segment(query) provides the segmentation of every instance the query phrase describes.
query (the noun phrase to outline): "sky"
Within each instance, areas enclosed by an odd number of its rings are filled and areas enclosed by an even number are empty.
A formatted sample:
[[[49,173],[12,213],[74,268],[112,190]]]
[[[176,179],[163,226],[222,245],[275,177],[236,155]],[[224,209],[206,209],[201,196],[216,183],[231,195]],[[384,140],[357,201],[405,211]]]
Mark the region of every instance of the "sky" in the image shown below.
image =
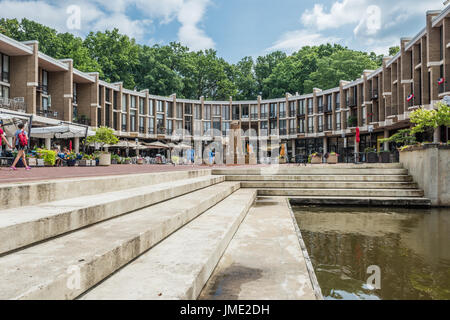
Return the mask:
[[[138,43],[147,45],[166,44],[176,40],[192,50],[215,49],[219,56],[234,64],[246,56],[256,57],[278,50],[291,54],[306,45],[319,45],[325,43],[338,43],[353,49],[387,55],[389,47],[400,44],[400,37],[413,37],[426,25],[425,14],[427,10],[440,10],[444,9],[443,0],[302,0],[91,0],[65,1],[55,0],[21,1],[17,0],[0,0],[0,17],[11,18],[28,18],[56,29],[60,32],[70,32],[84,38],[89,32],[117,28],[123,33],[135,38]]]

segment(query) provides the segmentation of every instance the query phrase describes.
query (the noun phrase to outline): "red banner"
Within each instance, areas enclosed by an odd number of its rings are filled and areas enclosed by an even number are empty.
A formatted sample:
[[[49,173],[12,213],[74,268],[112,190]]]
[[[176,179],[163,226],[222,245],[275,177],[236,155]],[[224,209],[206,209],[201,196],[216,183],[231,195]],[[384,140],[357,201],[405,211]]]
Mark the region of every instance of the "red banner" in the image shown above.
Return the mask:
[[[356,142],[359,143],[360,141],[360,130],[357,126],[356,131]]]

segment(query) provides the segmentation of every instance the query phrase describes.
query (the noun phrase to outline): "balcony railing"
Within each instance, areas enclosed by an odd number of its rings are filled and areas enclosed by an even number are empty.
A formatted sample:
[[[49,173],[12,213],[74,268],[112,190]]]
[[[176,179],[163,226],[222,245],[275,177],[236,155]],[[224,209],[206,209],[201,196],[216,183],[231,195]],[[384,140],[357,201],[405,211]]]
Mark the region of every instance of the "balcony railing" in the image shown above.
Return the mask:
[[[292,135],[296,134],[297,132],[296,128],[290,128],[289,130],[289,134]]]
[[[323,132],[323,127],[324,129],[323,125],[318,125],[318,132]]]
[[[83,117],[78,118],[74,118],[73,122],[84,125],[90,126],[91,124],[91,122],[89,118],[85,117],[81,116]]]
[[[354,98],[348,98],[346,101],[347,108],[348,107],[355,107],[356,105],[356,99]]]
[[[261,113],[260,116],[261,119],[267,119],[268,114],[266,113]]]
[[[306,133],[305,132],[305,129],[303,128],[298,128],[298,129],[297,133],[302,134]]]
[[[308,114],[313,114],[314,112],[313,113],[313,108],[311,107],[312,108],[308,108]]]
[[[251,119],[254,120],[258,119],[258,114],[256,113],[252,113],[251,115]]]
[[[232,120],[239,120],[240,119],[239,114],[232,114]]]
[[[324,107],[323,105],[319,105],[318,108],[318,113],[323,113]]]
[[[341,123],[339,122],[340,123],[336,123],[336,130],[341,130]]]
[[[335,110],[336,108],[336,110],[340,110],[340,102],[336,102]]]
[[[127,131],[127,125],[126,124],[122,124],[121,129],[121,131]]]
[[[308,133],[314,133],[314,128],[313,127],[309,127],[308,129]]]
[[[297,114],[296,110],[290,110],[290,117],[296,117],[297,115]]]
[[[139,133],[144,134],[145,132],[145,128],[141,126],[139,128]]]
[[[378,91],[379,90],[376,89],[372,90],[371,95],[371,99],[374,100],[378,99]]]
[[[280,118],[286,118],[286,112],[284,111],[282,112],[280,112],[279,115]]]
[[[160,135],[165,135],[167,131],[166,128],[157,128],[157,134]]]
[[[275,112],[271,112],[270,114],[270,118],[272,119],[277,118],[277,114]]]
[[[148,130],[148,134],[149,134],[153,135],[154,133],[154,128],[149,128]]]
[[[4,98],[0,98],[0,107],[5,109],[14,110],[12,111],[26,112],[26,107],[25,102],[23,97],[17,97],[12,99]]]
[[[45,110],[40,109],[38,110],[37,111],[37,115],[48,118],[57,119],[58,119],[58,113],[57,111]]]
[[[332,108],[331,105],[328,105],[324,106],[324,112],[328,113],[331,112],[332,112]]]
[[[41,94],[47,95],[48,93],[48,85],[44,85],[40,83],[39,84],[37,87],[37,91],[43,93]]]
[[[287,129],[279,129],[279,135],[283,136],[287,135]]]

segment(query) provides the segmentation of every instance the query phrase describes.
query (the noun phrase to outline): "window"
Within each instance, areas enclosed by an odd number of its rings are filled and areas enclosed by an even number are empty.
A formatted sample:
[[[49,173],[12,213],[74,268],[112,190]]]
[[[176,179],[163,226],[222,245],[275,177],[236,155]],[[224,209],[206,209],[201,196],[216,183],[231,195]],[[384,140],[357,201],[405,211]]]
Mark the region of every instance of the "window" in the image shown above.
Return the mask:
[[[289,116],[291,117],[295,117],[296,115],[296,101],[293,101],[289,103]]]
[[[340,113],[336,113],[336,130],[341,130],[341,113],[339,112]]]
[[[147,133],[151,134],[154,134],[154,118],[148,118],[148,126],[149,130],[148,128],[149,132]]]
[[[48,93],[48,72],[44,70],[42,70],[42,82],[41,84],[42,92],[45,95],[49,94]]]
[[[305,119],[303,118],[301,119],[299,119],[298,122],[298,133],[305,133]]]
[[[330,111],[332,110],[332,95],[328,95],[327,98],[327,110]]]
[[[260,115],[261,119],[267,119],[268,113],[268,105],[266,104],[262,104],[261,107],[261,113]]]
[[[139,117],[139,133],[143,134],[144,133],[145,133],[144,121],[144,117]]]
[[[219,117],[214,117],[213,120],[213,128],[215,131],[216,132],[214,133],[222,131],[221,130],[221,126],[220,117],[218,118]]]
[[[286,105],[284,102],[279,104],[279,110],[280,108],[279,114],[280,118],[285,118],[286,116]]]
[[[239,120],[240,118],[240,114],[239,105],[233,105],[232,108],[232,119],[235,120]]]
[[[223,136],[226,136],[227,135],[227,131],[231,130],[230,129],[230,123],[228,122],[222,122],[222,132]]]
[[[260,129],[268,129],[268,122],[266,121],[261,121],[260,125]]]
[[[192,104],[185,104],[185,115],[192,115]]]
[[[214,105],[213,108],[213,116],[219,116],[220,118],[221,114],[221,109],[220,105]]]
[[[144,100],[143,98],[139,98],[139,114],[144,114]]]
[[[130,131],[132,132],[136,132],[136,112],[135,110],[131,110],[130,113]]]
[[[270,124],[269,122],[270,128],[270,134],[277,134],[277,120],[270,120]]]
[[[43,111],[47,111],[49,108],[49,103],[48,105],[49,100],[48,97],[43,97],[42,100],[42,109]],[[4,98],[8,98],[8,96],[4,95],[3,96]]]
[[[122,131],[127,131],[127,116],[126,114],[122,114]]]
[[[134,109],[136,109],[136,98],[135,96],[131,96],[131,105],[130,107]]]
[[[211,123],[210,121],[206,121],[204,122],[203,123],[203,135],[209,134],[208,133],[208,132],[211,128]]]
[[[172,118],[173,116],[173,103],[171,102],[166,102],[166,114],[168,118]]]
[[[243,105],[242,108],[242,119],[248,119],[249,117],[249,106],[247,105]]]
[[[211,105],[205,105],[204,108],[204,119],[207,120],[211,120]]]
[[[185,126],[184,128],[190,136],[192,133],[192,116],[185,116]]]
[[[286,135],[287,133],[286,124],[286,120],[280,120],[279,123],[279,130],[280,128],[279,133],[281,135]]]
[[[113,106],[114,110],[117,110],[118,106],[118,93],[119,92],[115,91],[113,93]]]
[[[270,106],[270,118],[276,118],[277,116],[277,104],[275,103],[271,103]]]
[[[10,81],[10,77],[9,73],[10,67],[10,61],[9,56],[4,54],[0,54],[0,59],[1,69],[0,67],[1,76],[0,80],[4,82],[9,83]]]
[[[313,121],[314,123],[313,119],[315,118],[311,117],[308,117],[308,133],[313,133],[314,131],[314,126]]]
[[[295,119],[290,119],[289,122],[289,133],[291,134],[295,134],[296,132],[296,130]]]
[[[164,121],[164,116],[161,114],[157,114],[156,124],[157,130],[157,134],[165,134]]]
[[[299,103],[299,115],[305,115],[305,100],[300,100]]]
[[[183,109],[183,107],[181,103],[177,103],[176,117],[179,119],[182,119],[183,115],[182,113]]]
[[[106,91],[105,96],[105,98],[106,102],[110,103],[111,102],[110,100],[110,96],[111,90],[109,88],[105,88],[105,93]]]
[[[111,113],[110,105],[106,105],[105,108],[105,125],[106,127],[110,127],[110,111]],[[76,110],[75,111],[76,107],[74,107],[74,113],[78,112]],[[75,115],[74,117],[76,117]]]
[[[77,84],[75,83],[73,83],[73,105],[77,105]]]
[[[318,132],[323,132],[323,116],[319,116],[318,119]]]
[[[318,112],[321,113],[323,112],[323,97],[321,96],[317,98],[318,108]]]
[[[257,120],[258,118],[258,112],[257,105],[252,105],[250,108],[251,115],[251,119],[253,120]]]
[[[160,112],[158,113],[164,112],[163,101],[161,101],[157,100],[156,103],[156,109],[157,113]]]
[[[122,95],[122,110],[123,112],[127,112],[127,95],[123,94]]]
[[[166,134],[171,135],[172,135],[173,131],[173,120],[166,120]]]
[[[149,99],[149,115],[154,115],[154,101],[151,99]]]
[[[339,110],[340,108],[340,93],[336,93],[335,98],[335,110]]]
[[[326,117],[326,130],[332,130],[332,115],[330,114],[329,113]]]
[[[194,110],[195,115],[194,115],[196,120],[201,120],[202,118],[201,105],[195,105]]]
[[[313,99],[308,99],[308,114],[312,114],[314,113],[313,110]]]
[[[222,116],[224,120],[230,120],[230,106],[223,106],[222,109]]]

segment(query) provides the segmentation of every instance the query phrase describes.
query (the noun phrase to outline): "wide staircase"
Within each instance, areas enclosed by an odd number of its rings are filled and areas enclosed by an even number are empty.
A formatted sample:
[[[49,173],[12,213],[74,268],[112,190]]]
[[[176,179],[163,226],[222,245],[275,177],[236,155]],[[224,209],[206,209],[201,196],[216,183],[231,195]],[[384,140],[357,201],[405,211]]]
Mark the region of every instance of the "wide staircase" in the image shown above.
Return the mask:
[[[392,164],[363,164],[359,165],[349,164],[297,166],[274,166],[255,168],[217,169],[213,170],[213,174],[226,176],[226,181],[241,181],[241,188],[256,188],[259,197],[268,197],[279,196],[288,197],[293,204],[335,204],[358,205],[403,206],[426,207],[431,205],[430,200],[424,197],[424,191],[420,190],[407,171],[401,164],[394,163]]]
[[[406,171],[398,165],[385,165],[381,167],[358,166],[315,167],[247,168],[184,171],[147,174],[69,179],[0,185],[0,299],[196,299],[207,282],[229,244],[257,197],[281,196],[305,203],[362,203],[392,205],[431,205]]]
[[[0,217],[0,299],[196,299],[255,199],[257,191],[250,189],[240,189],[240,182],[225,181],[225,176],[212,176],[210,170],[190,171],[80,179],[0,185],[1,206]]]

